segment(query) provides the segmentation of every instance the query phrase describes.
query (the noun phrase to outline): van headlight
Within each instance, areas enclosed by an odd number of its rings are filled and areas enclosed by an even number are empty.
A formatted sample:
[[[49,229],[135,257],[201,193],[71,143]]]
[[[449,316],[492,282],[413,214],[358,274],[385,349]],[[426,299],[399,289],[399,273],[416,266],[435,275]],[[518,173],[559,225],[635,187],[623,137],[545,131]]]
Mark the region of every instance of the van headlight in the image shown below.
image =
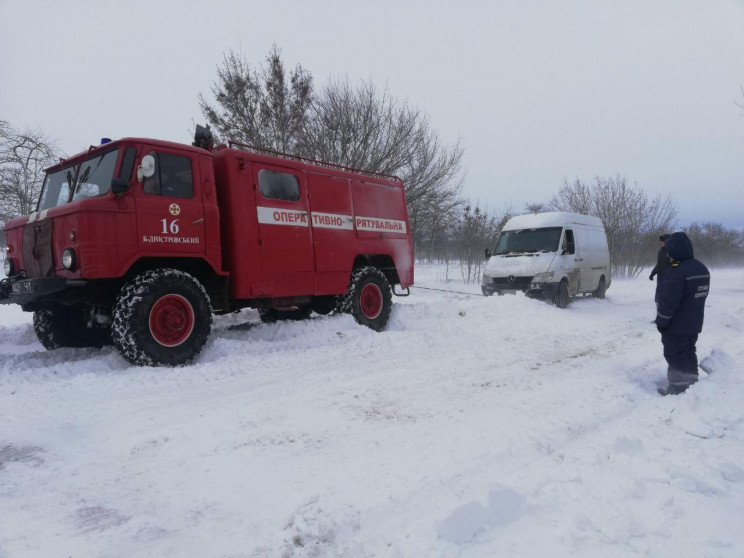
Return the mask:
[[[482,284],[488,284],[492,282],[492,277],[484,273],[483,276],[482,280]]]
[[[531,282],[532,284],[546,283],[552,281],[554,276],[554,271],[549,271],[547,272],[540,273],[534,276]]]
[[[70,270],[70,271],[74,269],[76,265],[76,255],[74,249],[68,248],[63,251],[62,260],[63,265],[65,269]]]

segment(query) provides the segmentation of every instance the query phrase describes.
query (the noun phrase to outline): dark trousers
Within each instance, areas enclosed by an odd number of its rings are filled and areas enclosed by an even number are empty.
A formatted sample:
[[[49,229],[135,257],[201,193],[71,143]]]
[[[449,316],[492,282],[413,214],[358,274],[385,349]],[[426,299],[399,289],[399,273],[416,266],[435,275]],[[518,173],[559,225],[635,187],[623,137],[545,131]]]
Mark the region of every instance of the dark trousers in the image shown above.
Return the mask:
[[[668,381],[670,385],[681,386],[688,386],[698,381],[698,362],[696,352],[696,343],[698,338],[698,334],[692,335],[668,334],[662,333],[663,354],[668,364]]]
[[[662,281],[662,277],[657,275],[656,284],[655,294],[654,299],[656,304],[658,305],[659,297],[660,293],[660,289]]]

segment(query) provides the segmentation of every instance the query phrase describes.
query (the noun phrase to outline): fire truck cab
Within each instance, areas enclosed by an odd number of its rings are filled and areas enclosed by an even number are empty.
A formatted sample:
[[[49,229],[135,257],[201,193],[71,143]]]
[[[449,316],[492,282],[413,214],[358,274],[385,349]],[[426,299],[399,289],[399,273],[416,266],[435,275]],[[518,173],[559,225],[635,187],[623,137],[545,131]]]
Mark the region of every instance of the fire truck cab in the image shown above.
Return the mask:
[[[212,315],[255,307],[264,321],[308,317],[312,311],[322,314],[338,311],[351,313],[358,322],[379,331],[385,327],[391,311],[391,294],[413,284],[413,251],[404,188],[400,179],[233,143],[212,150],[210,131],[199,126],[193,146],[140,138],[127,138],[93,147],[48,169],[36,212],[7,222],[6,278],[0,284],[0,303],[16,303],[34,314],[34,326],[40,341],[48,349],[69,346],[100,346],[111,342],[132,364],[179,365],[190,362],[200,352],[210,333]]]

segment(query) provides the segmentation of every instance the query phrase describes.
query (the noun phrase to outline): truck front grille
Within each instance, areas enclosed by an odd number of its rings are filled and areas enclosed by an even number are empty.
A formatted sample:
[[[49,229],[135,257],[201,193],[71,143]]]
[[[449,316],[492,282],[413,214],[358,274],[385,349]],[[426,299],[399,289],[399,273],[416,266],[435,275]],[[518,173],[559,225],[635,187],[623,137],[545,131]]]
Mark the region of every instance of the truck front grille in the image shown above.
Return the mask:
[[[39,221],[27,224],[24,229],[23,238],[23,265],[27,277],[33,278],[40,277],[48,277],[54,275],[53,249],[52,244],[53,222],[50,218],[49,220]]]

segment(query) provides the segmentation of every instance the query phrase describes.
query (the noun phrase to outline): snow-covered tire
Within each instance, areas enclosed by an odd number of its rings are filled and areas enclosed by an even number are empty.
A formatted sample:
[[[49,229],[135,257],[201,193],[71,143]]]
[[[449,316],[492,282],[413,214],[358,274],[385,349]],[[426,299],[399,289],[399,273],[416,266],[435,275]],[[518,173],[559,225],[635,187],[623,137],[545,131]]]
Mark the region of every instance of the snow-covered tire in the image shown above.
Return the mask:
[[[392,307],[392,297],[390,285],[384,274],[377,268],[369,266],[356,269],[352,274],[347,291],[342,298],[339,306],[341,311],[350,313],[360,325],[364,325],[376,331],[383,331],[388,321]]]
[[[599,281],[597,289],[592,293],[593,298],[603,299],[605,298],[606,288],[607,290],[605,278],[606,277],[602,276]]]
[[[61,306],[56,308],[35,311],[33,315],[33,326],[38,339],[47,350],[53,350],[64,347],[101,347],[111,343],[110,330],[103,328],[87,328],[88,308],[77,306],[73,307]]]
[[[113,313],[112,338],[115,346],[125,359],[136,365],[177,366],[186,364],[193,360],[203,347],[211,331],[212,313],[208,295],[202,285],[192,276],[182,271],[173,269],[159,269],[144,272],[122,287],[116,302]]]
[[[554,300],[555,305],[559,308],[564,309],[568,306],[570,301],[570,297],[568,289],[568,284],[564,279],[559,285],[555,295]]]

